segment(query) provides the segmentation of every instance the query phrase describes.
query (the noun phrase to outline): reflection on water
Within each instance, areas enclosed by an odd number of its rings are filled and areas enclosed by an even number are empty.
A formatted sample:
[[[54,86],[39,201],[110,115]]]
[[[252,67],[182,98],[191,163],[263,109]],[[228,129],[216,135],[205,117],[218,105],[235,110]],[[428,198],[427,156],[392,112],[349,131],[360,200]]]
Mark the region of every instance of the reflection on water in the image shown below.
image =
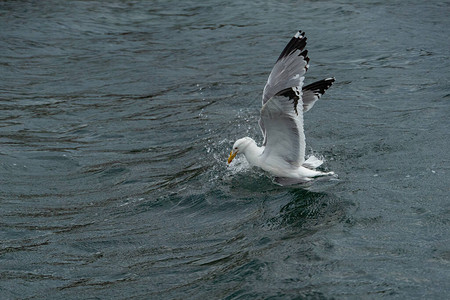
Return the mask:
[[[285,228],[297,228],[303,230],[309,234],[313,234],[316,230],[325,228],[328,226],[332,226],[342,221],[345,216],[346,203],[332,194],[323,192],[314,192],[302,189],[294,189],[288,192],[292,200],[288,203],[282,206],[277,216],[269,220],[269,224],[273,226]]]

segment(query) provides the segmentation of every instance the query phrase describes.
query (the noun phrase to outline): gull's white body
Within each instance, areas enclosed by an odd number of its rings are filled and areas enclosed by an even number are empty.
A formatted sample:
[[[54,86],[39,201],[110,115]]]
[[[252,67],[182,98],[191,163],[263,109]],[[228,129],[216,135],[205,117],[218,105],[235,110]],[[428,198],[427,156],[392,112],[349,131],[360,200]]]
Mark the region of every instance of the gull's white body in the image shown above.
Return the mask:
[[[332,175],[334,173],[332,172],[325,173],[313,169],[323,164],[322,161],[313,156],[309,157],[304,163],[303,165],[298,166],[294,166],[288,163],[284,160],[264,155],[265,146],[258,147],[255,141],[252,138],[246,137],[235,142],[239,149],[239,153],[243,153],[250,166],[255,167],[259,167],[277,177],[277,182],[283,185],[306,182],[311,180],[315,177],[328,175]]]
[[[314,170],[324,162],[312,156],[305,161],[305,137],[303,127],[303,113],[309,110],[325,91],[334,82],[334,78],[328,78],[303,87],[304,75],[308,68],[309,59],[307,55],[306,44],[306,38],[300,30],[291,40],[282,52],[270,74],[263,93],[261,116],[259,123],[264,139],[263,145],[259,148],[255,141],[248,137],[241,138],[235,142],[228,160],[229,164],[238,153],[243,153],[250,165],[258,167],[276,176],[275,181],[282,185],[287,185],[306,182],[320,176],[332,175],[333,171],[326,173]]]

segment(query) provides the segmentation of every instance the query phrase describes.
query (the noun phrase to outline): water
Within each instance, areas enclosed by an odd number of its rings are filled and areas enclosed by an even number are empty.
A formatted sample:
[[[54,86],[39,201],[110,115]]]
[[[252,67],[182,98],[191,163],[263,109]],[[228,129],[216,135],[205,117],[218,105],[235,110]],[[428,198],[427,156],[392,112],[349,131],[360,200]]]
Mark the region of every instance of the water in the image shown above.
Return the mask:
[[[0,272],[1,299],[187,299],[299,299],[360,298],[438,299],[450,292],[449,117],[449,2],[398,1],[282,2],[234,1],[225,3],[217,1],[107,1],[0,1]],[[305,117],[307,151],[325,158],[325,168],[339,174],[339,182],[319,183],[304,189],[279,187],[262,171],[248,168],[241,157],[229,168],[225,162],[234,139],[248,135],[262,141],[257,125],[262,89],[273,64],[287,41],[299,29],[306,31],[311,62],[306,83],[335,75],[337,82]]]

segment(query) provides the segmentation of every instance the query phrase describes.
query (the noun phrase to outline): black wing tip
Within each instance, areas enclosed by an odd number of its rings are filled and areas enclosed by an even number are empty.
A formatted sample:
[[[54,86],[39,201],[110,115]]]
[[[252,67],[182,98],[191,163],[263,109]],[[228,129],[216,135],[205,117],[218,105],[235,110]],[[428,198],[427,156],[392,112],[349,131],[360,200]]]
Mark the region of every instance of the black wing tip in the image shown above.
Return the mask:
[[[302,89],[303,91],[310,90],[320,98],[320,96],[324,94],[327,89],[332,86],[332,85],[335,81],[335,79],[334,77],[330,77],[313,83],[303,87]]]
[[[305,50],[307,38],[305,36],[305,32],[299,30],[291,39],[284,49],[281,53],[277,60],[278,61],[283,58],[291,54],[297,50],[301,51],[300,55],[304,57],[305,60],[309,61],[309,59],[307,56],[307,50]],[[304,55],[302,54],[306,51]]]

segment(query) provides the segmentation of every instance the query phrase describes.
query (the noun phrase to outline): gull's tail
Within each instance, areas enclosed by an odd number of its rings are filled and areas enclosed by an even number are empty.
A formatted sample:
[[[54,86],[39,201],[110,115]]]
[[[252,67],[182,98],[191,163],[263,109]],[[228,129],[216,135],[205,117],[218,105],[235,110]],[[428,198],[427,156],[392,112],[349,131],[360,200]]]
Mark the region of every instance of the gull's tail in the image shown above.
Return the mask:
[[[314,169],[318,167],[323,164],[323,161],[319,159],[312,155],[301,165],[304,167],[305,167],[309,169]]]

